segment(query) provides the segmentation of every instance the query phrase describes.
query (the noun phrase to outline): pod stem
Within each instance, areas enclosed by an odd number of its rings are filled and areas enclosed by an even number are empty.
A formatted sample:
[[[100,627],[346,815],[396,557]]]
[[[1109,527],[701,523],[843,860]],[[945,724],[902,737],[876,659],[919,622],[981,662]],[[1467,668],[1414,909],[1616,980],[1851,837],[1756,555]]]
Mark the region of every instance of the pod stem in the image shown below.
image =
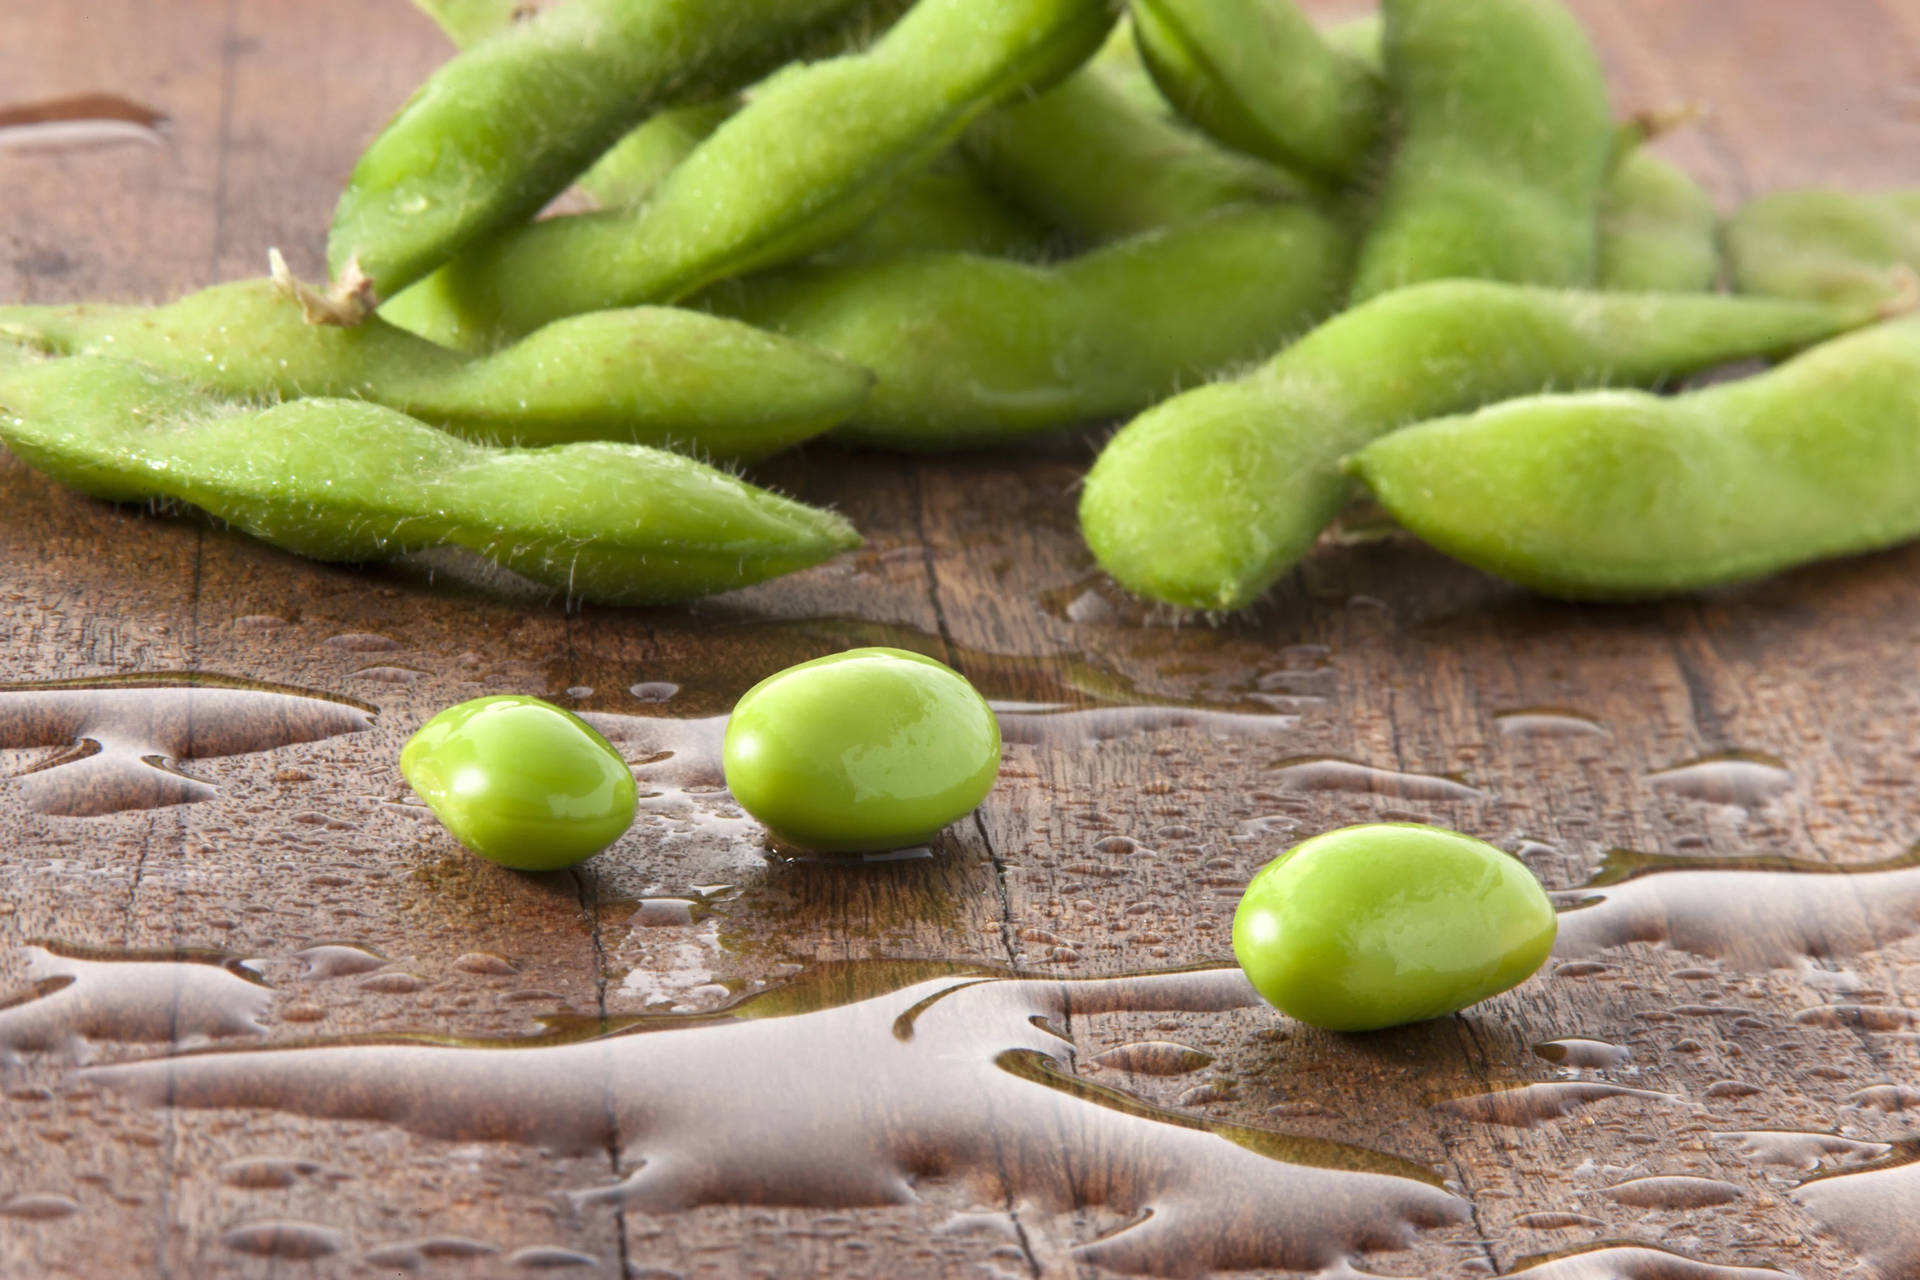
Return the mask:
[[[357,258],[349,259],[327,293],[323,293],[295,277],[277,248],[269,248],[270,277],[281,292],[297,303],[308,323],[352,328],[364,321],[377,305],[372,280],[360,269]]]
[[[1920,308],[1920,278],[1908,264],[1900,263],[1891,268],[1888,274],[1893,293],[1879,304],[1877,312],[1878,318],[1883,321],[1910,315]]]

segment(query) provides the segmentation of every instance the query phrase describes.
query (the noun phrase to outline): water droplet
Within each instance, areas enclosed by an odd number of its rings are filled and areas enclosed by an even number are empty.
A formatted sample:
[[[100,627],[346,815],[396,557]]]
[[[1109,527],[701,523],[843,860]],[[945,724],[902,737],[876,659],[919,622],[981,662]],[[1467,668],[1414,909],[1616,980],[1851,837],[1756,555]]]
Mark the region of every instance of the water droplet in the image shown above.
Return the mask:
[[[1678,795],[1705,802],[1751,809],[1759,807],[1793,786],[1793,775],[1781,760],[1763,753],[1736,751],[1707,756],[1648,774],[1648,784]]]
[[[1160,1076],[1173,1076],[1191,1073],[1210,1065],[1214,1060],[1212,1055],[1179,1043],[1167,1041],[1144,1041],[1124,1044],[1106,1050],[1091,1060],[1102,1067],[1133,1073]]]
[[[1783,1167],[1804,1172],[1814,1171],[1829,1159],[1841,1164],[1863,1163],[1881,1158],[1895,1149],[1890,1143],[1861,1141],[1826,1133],[1770,1130],[1719,1131],[1712,1136],[1733,1144],[1739,1153],[1758,1165]]]
[[[1537,707],[1520,709],[1495,714],[1495,725],[1504,736],[1531,738],[1603,737],[1610,736],[1605,726],[1593,719],[1576,712],[1558,708]]]
[[[1609,1198],[1631,1207],[1667,1210],[1691,1210],[1729,1203],[1742,1198],[1744,1194],[1737,1186],[1721,1180],[1685,1175],[1640,1177],[1611,1186],[1602,1192]]]
[[[1533,1053],[1547,1060],[1571,1069],[1608,1069],[1622,1066],[1631,1060],[1632,1054],[1628,1048],[1599,1040],[1583,1038],[1566,1038],[1533,1045]]]
[[[503,957],[491,953],[474,952],[461,955],[453,961],[453,967],[461,972],[485,976],[511,976],[518,973],[518,969]]]
[[[294,1260],[311,1260],[337,1253],[343,1246],[343,1237],[335,1230],[315,1224],[290,1220],[270,1220],[234,1227],[220,1238],[228,1249],[253,1255]]]
[[[80,1211],[80,1204],[70,1196],[54,1193],[17,1193],[0,1200],[0,1216],[26,1220],[51,1220],[72,1216]]]
[[[1530,1280],[1790,1280],[1776,1269],[1721,1265],[1699,1261],[1666,1251],[1644,1246],[1602,1245],[1587,1250],[1550,1258],[1535,1265],[1522,1267],[1510,1274]]]
[[[1379,768],[1354,761],[1329,757],[1304,757],[1281,761],[1270,767],[1278,776],[1278,786],[1289,790],[1359,792],[1411,800],[1434,801],[1465,800],[1480,797],[1483,793],[1457,776],[1405,772]]]
[[[323,980],[371,972],[391,963],[388,958],[369,949],[348,944],[320,944],[295,952],[292,958],[302,963],[304,976],[319,980]]]
[[[119,143],[159,144],[168,119],[164,114],[114,94],[88,93],[0,108],[0,151],[26,151],[48,149],[82,149]]]
[[[338,634],[327,638],[322,643],[329,647],[358,653],[388,652],[401,649],[400,642],[390,637],[375,633],[352,632]]]
[[[1444,1099],[1436,1105],[1437,1109],[1479,1122],[1507,1127],[1530,1128],[1563,1117],[1592,1104],[1615,1099],[1628,1098],[1664,1104],[1678,1103],[1679,1099],[1671,1094],[1599,1082],[1569,1081],[1504,1086],[1489,1092]]]
[[[667,702],[679,692],[680,685],[669,682],[643,682],[630,685],[629,693],[640,702],[654,704]]]
[[[507,1260],[509,1264],[519,1268],[533,1270],[554,1270],[585,1266],[596,1266],[600,1263],[597,1256],[556,1246],[532,1246],[515,1251]]]

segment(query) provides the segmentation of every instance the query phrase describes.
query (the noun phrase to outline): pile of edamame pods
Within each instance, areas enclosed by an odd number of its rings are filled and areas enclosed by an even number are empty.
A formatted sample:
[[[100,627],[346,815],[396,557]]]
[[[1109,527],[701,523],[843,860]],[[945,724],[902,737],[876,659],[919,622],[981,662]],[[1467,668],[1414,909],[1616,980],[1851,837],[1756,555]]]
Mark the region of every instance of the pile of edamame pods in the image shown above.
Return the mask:
[[[278,545],[328,560],[365,560],[455,543],[589,602],[657,603],[723,590],[820,562],[859,541],[844,518],[759,489],[728,470],[820,434],[893,450],[981,449],[1052,428],[1124,420],[1086,478],[1080,523],[1101,566],[1140,596],[1200,610],[1248,606],[1304,555],[1362,483],[1405,526],[1449,554],[1540,591],[1577,598],[1631,597],[1703,587],[1920,535],[1920,321],[1883,320],[1910,307],[1920,252],[1920,193],[1784,192],[1721,219],[1700,186],[1644,145],[1683,112],[1617,120],[1586,33],[1558,0],[1383,0],[1377,16],[1320,29],[1287,0],[574,0],[531,13],[519,0],[416,0],[463,48],[400,109],[357,164],[333,216],[326,286],[298,282],[276,258],[270,278],[219,285],[165,306],[0,307],[0,438],[26,461],[93,495],[192,504]],[[1716,364],[1794,356],[1774,371],[1686,396],[1644,392]],[[570,184],[596,208],[536,218]]]

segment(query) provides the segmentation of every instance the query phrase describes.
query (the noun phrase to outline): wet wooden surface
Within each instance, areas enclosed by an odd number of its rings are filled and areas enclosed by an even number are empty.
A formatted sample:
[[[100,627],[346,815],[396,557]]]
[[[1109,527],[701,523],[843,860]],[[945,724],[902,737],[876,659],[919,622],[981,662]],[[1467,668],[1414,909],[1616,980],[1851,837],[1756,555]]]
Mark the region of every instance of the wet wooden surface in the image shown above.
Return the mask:
[[[1052,1013],[1076,1044],[1079,1077],[1187,1119],[1328,1142],[1446,1184],[1472,1211],[1360,1266],[1387,1275],[1487,1275],[1601,1244],[1657,1246],[1714,1268],[1650,1252],[1578,1255],[1539,1276],[1730,1277],[1768,1265],[1806,1277],[1920,1274],[1920,1190],[1899,1162],[1914,1134],[1920,887],[1902,857],[1914,841],[1920,549],[1867,557],[1671,605],[1604,609],[1541,604],[1399,540],[1325,546],[1248,618],[1173,627],[1102,591],[1071,516],[1092,436],[1013,457],[913,461],[815,448],[762,469],[772,483],[845,510],[869,536],[865,550],[805,575],[687,609],[568,614],[548,599],[486,593],[455,564],[352,571],[310,566],[209,526],[90,503],[0,459],[0,671],[13,685],[139,675],[149,694],[96,686],[49,706],[0,689],[0,763],[8,774],[52,761],[60,734],[100,733],[110,750],[0,787],[0,988],[22,1000],[0,1011],[0,1276],[526,1275],[1093,1275],[1073,1248],[1124,1225],[1146,1198],[1174,1228],[1196,1185],[1229,1199],[1245,1179],[1155,1143],[1106,1151],[1116,1169],[1173,1168],[1078,1210],[1029,1192],[1041,1152],[1083,1149],[1116,1097],[1082,1092],[1005,1141],[997,1167],[945,1167],[933,1153],[901,1204],[806,1170],[805,1102],[826,1076],[850,1125],[911,1128],[944,1084],[888,1037],[745,1041],[737,1058],[648,1047],[655,1071],[699,1073],[672,1150],[585,1145],[558,1113],[549,1145],[438,1135],[418,1114],[436,1079],[348,1065],[328,1087],[361,1100],[358,1120],[255,1107],[157,1108],[72,1070],[215,1041],[254,1047],[356,1036],[525,1037],[647,1014],[696,1013],[823,975],[876,997],[917,977],[863,962],[910,959],[1079,979],[1224,960],[1238,887],[1296,837],[1358,820],[1413,817],[1469,830],[1520,854],[1553,889],[1578,888],[1629,849],[1719,871],[1643,875],[1592,908],[1548,973],[1463,1017],[1364,1038],[1322,1034],[1257,1010]],[[0,153],[0,300],[161,297],[262,270],[269,245],[316,274],[332,197],[369,132],[447,52],[439,36],[401,1],[96,3],[0,7],[0,97],[19,102],[108,89],[169,115],[165,144]],[[400,742],[434,709],[479,692],[531,692],[610,717],[710,717],[767,671],[851,643],[896,643],[953,660],[995,698],[1083,711],[1025,718],[996,793],[924,861],[846,868],[772,864],[700,771],[642,768],[655,795],[630,836],[576,873],[523,877],[474,861],[410,803],[394,764]],[[1786,185],[1913,183],[1920,136],[1920,10],[1902,0],[1585,0],[1623,109],[1699,98],[1713,114],[1663,147],[1728,202]],[[740,1151],[798,1164],[810,1205],[715,1173],[683,1195],[610,1206],[567,1198],[670,1158],[711,1173]],[[252,711],[166,711],[159,691],[191,675],[280,688]],[[469,1108],[545,1117],[580,1084],[512,1071]],[[608,718],[637,762],[674,727]],[[969,1053],[1025,1043],[982,1014]],[[107,776],[129,808],[74,817]],[[960,1134],[1004,1121],[985,1106],[941,1121]],[[1335,1207],[1300,1239],[1344,1248]],[[1177,1075],[1124,1070],[1147,1041]],[[142,755],[173,756],[198,785],[161,772]]]

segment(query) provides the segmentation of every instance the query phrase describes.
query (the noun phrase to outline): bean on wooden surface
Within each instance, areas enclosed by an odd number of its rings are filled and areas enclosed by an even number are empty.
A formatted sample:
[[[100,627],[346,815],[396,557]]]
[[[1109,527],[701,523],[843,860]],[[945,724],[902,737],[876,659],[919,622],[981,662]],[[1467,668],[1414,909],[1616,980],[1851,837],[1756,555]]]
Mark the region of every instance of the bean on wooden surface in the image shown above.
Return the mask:
[[[1870,304],[1898,291],[1890,268],[1901,266],[1920,272],[1920,189],[1865,193],[1813,188],[1779,192],[1753,200],[1735,211],[1728,221],[1725,238],[1732,283],[1739,292],[1785,297]]]

